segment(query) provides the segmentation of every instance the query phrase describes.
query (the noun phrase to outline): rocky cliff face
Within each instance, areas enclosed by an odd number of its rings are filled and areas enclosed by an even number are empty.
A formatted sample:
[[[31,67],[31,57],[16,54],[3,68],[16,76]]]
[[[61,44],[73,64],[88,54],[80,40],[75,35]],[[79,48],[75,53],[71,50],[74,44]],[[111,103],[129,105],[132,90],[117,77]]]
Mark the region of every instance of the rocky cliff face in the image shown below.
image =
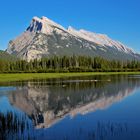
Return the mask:
[[[36,17],[34,17],[31,22],[30,26],[27,28],[25,32],[15,39],[10,41],[7,50],[8,53],[13,54],[23,59],[28,60],[28,61],[36,58],[40,58],[55,55],[72,55],[74,54],[78,55],[99,56],[109,59],[122,59],[126,60],[135,59],[140,59],[140,55],[136,53],[131,49],[130,49],[121,43],[113,40],[106,35],[102,34],[93,33],[82,29],[80,30],[75,30],[74,28],[70,27],[67,29],[45,17],[40,18]]]

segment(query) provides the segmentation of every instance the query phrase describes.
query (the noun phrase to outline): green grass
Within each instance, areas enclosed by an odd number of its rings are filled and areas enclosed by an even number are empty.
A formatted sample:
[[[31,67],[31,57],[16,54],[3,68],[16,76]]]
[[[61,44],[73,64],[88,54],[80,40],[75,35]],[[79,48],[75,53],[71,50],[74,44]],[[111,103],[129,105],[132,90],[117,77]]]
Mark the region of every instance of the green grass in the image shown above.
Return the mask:
[[[16,81],[23,80],[39,79],[56,78],[71,77],[82,76],[86,76],[101,75],[106,75],[121,74],[140,74],[140,72],[83,72],[81,73],[24,73],[8,74],[0,74],[0,82]]]

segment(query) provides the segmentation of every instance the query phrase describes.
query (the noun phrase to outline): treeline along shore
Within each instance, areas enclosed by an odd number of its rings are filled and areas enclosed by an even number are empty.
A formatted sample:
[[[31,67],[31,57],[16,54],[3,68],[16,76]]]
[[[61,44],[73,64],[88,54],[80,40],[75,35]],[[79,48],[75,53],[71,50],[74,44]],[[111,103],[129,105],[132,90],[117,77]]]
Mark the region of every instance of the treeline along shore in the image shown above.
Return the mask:
[[[55,56],[47,58],[43,58],[38,60],[37,59],[29,61],[21,60],[17,59],[13,61],[1,59],[0,57],[0,73],[48,73],[52,72],[56,73],[65,72],[130,72],[140,71],[140,61],[136,60],[121,61],[119,60],[108,60],[100,57],[96,57],[82,56],[78,56],[72,55],[74,56]]]

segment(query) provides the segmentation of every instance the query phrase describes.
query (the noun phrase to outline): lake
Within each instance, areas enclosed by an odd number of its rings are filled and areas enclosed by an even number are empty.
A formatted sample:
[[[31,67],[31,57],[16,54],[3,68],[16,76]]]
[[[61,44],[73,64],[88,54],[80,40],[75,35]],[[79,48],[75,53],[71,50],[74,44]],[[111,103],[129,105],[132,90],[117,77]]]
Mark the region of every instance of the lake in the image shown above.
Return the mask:
[[[105,140],[140,140],[140,75],[101,75],[99,76],[78,77],[70,78],[48,79],[37,79],[26,81],[18,81],[14,82],[0,83],[0,139],[3,140],[19,139],[25,140],[29,139],[40,140]]]

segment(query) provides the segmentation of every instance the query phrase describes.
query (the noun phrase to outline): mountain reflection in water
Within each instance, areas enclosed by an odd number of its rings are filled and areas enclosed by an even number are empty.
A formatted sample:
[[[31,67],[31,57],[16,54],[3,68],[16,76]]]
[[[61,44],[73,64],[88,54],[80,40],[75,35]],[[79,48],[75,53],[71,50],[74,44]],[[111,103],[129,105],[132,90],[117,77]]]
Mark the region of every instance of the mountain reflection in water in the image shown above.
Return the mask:
[[[122,122],[110,120],[108,121],[100,120],[100,119],[95,122],[92,127],[88,128],[81,128],[81,126],[78,127],[74,133],[70,131],[73,136],[65,135],[59,130],[59,134],[54,136],[51,131],[55,125],[60,124],[57,122],[65,122],[69,117],[73,120],[79,116],[79,114],[84,115],[86,121],[86,114],[89,114],[91,112],[96,113],[96,111],[106,109],[112,105],[112,104],[122,100],[129,95],[132,95],[140,86],[140,79],[132,77],[124,76],[102,76],[96,77],[86,77],[83,79],[79,78],[67,79],[61,79],[53,80],[55,79],[45,80],[36,80],[20,82],[12,83],[8,84],[17,88],[8,92],[7,90],[6,96],[12,108],[14,108],[14,112],[7,108],[7,112],[5,114],[0,108],[0,127],[1,125],[0,134],[1,134],[0,138],[10,138],[10,136],[15,134],[15,137],[23,137],[23,139],[37,139],[41,137],[43,139],[60,139],[91,139],[96,140],[109,139],[113,140],[119,138],[119,137],[124,138],[129,135],[129,138],[132,138],[132,130],[129,129],[130,125],[127,121]],[[17,115],[19,111],[22,113]],[[3,87],[6,85],[2,85]],[[48,129],[41,129],[46,128]]]

